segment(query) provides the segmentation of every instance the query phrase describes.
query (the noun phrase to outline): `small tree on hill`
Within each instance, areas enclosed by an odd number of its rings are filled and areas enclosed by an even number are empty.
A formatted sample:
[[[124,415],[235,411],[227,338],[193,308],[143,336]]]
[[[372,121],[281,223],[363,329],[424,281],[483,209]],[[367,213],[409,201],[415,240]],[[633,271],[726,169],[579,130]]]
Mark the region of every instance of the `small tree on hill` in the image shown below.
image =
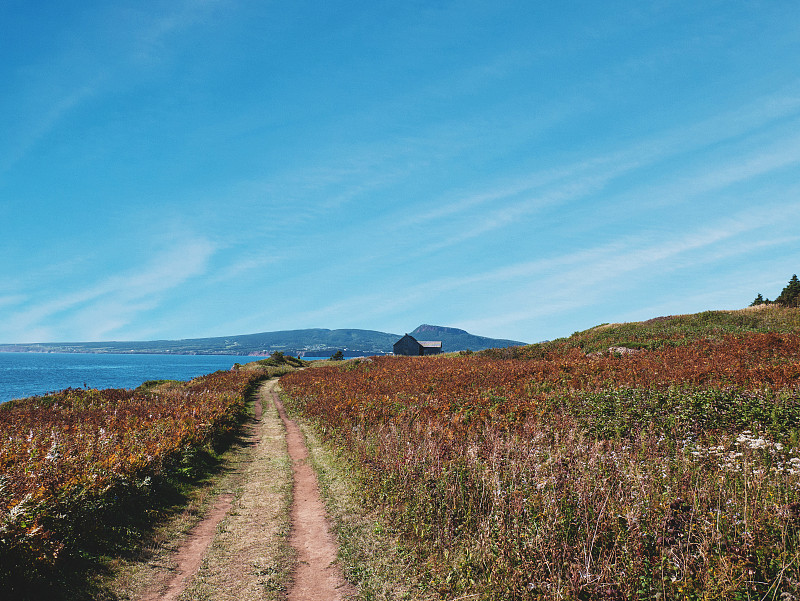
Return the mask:
[[[344,358],[343,354],[341,350],[337,350],[330,358],[330,360],[338,361],[342,361]]]
[[[751,307],[754,306],[762,305],[768,303],[769,303],[769,301],[764,299],[761,293],[759,293],[755,299],[750,305]]]

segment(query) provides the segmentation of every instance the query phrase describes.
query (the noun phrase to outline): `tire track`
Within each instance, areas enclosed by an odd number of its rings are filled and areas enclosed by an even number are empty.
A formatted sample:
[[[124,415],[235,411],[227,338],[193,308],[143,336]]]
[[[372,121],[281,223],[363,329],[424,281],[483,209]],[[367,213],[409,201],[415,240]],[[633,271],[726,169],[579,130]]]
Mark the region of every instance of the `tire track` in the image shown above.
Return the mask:
[[[234,464],[222,487],[236,488],[240,494],[225,492],[218,497],[212,510],[191,530],[170,561],[174,568],[158,574],[139,601],[178,601],[182,599],[236,600],[283,599],[290,601],[342,601],[354,595],[354,588],[345,582],[337,562],[338,546],[330,531],[316,476],[308,460],[309,454],[299,426],[288,417],[277,393],[277,381],[272,380],[262,385],[254,405],[255,417],[246,443],[251,447]],[[296,560],[290,584],[285,577],[292,562],[286,544],[286,533],[290,530],[289,544],[295,550]],[[289,514],[291,525],[287,521],[288,494],[291,489],[293,500]]]
[[[297,424],[288,417],[276,391],[272,389],[271,396],[286,429],[287,446],[294,474],[293,503],[291,512],[292,526],[291,544],[297,554],[297,563],[292,584],[288,594],[288,601],[340,601],[354,595],[354,589],[345,581],[337,561],[338,545],[330,531],[325,508],[320,495],[316,475],[308,460],[309,454],[302,434]]]

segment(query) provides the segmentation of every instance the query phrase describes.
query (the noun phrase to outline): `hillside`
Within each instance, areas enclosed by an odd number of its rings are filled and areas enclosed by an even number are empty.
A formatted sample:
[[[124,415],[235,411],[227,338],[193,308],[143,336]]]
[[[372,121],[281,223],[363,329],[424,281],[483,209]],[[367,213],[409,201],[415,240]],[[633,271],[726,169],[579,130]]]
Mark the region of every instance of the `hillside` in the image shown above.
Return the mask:
[[[139,341],[79,342],[61,342],[34,344],[12,344],[0,345],[0,352],[134,353],[167,354],[193,354],[268,355],[276,351],[292,355],[326,356],[341,349],[345,356],[374,355],[392,353],[392,346],[402,335],[370,330],[354,329],[314,329],[277,331],[235,336],[172,340]],[[473,350],[524,344],[519,342],[476,336],[462,330],[437,326],[421,325],[416,330],[424,340],[443,340],[444,351]]]
[[[586,353],[605,352],[611,347],[625,347],[631,349],[645,349],[654,350],[662,347],[685,345],[697,340],[717,340],[726,335],[740,335],[752,333],[791,333],[800,331],[800,309],[771,304],[751,307],[739,310],[721,311],[708,311],[695,314],[664,316],[638,322],[602,324],[584,331],[575,332],[571,336],[550,341],[516,348],[483,351],[488,355],[515,358],[536,358],[553,349],[564,346],[576,347]]]

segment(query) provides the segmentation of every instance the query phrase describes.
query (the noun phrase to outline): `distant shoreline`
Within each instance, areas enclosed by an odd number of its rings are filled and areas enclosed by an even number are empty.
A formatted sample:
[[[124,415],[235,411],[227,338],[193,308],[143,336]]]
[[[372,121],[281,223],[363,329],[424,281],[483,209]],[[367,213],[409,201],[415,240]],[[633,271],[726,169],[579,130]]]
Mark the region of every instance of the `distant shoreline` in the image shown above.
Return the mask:
[[[234,353],[218,352],[205,352],[193,351],[189,352],[169,351],[131,351],[109,350],[72,350],[50,349],[16,349],[0,348],[0,353],[11,354],[15,353],[26,354],[85,354],[108,355],[148,355],[171,356],[221,356],[262,358],[269,357],[274,353],[268,352]],[[329,353],[319,354],[318,350],[308,354],[284,353],[288,356],[312,360],[325,359],[337,351],[333,350]],[[387,356],[392,353],[359,351],[343,351],[344,357],[349,358],[375,356]]]
[[[232,352],[228,353],[218,352],[197,352],[157,351],[133,351],[111,350],[74,350],[52,349],[18,349],[0,348],[0,353],[19,353],[42,354],[105,354],[128,355],[172,355],[195,356],[241,356],[268,357],[271,353],[240,353]]]
[[[286,330],[233,336],[166,340],[133,341],[129,340],[82,342],[0,343],[0,352],[127,354],[172,355],[230,355],[266,357],[278,351],[288,356],[330,356],[339,351],[346,357],[385,355],[392,354],[394,344],[403,336],[392,333],[359,329],[334,329],[312,328],[310,329]],[[489,348],[501,348],[524,345],[524,342],[473,335],[466,331],[453,328],[423,324],[409,333],[419,340],[434,340],[442,342],[444,352],[467,350],[477,351]]]

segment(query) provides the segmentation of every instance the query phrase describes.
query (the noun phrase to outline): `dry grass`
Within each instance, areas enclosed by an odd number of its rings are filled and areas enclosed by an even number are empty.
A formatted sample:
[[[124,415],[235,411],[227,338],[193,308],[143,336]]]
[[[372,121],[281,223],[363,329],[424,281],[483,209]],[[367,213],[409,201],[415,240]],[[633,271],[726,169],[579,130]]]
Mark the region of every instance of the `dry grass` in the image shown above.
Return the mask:
[[[621,323],[605,323],[607,324],[603,324],[593,327],[595,328],[591,328],[592,331],[600,331],[613,328],[619,326],[624,325]]]
[[[767,309],[772,305],[764,304],[749,306],[739,310],[728,311],[728,313],[735,313],[739,311],[753,312],[763,311]]]
[[[235,497],[232,509],[221,525],[198,574],[181,596],[181,600],[232,599],[240,600],[255,599],[277,600],[283,598],[290,572],[291,560],[287,542],[289,527],[288,508],[291,502],[291,470],[286,452],[282,425],[272,404],[264,402],[261,437],[230,448],[220,459],[223,469],[199,486],[189,491],[187,503],[183,510],[161,525],[142,546],[141,552],[131,559],[115,559],[110,567],[114,574],[102,584],[110,599],[137,599],[166,573],[175,568],[175,554],[190,532],[209,510],[219,495],[233,492]],[[249,407],[252,416],[252,402]]]
[[[101,580],[99,588],[108,591],[108,599],[138,599],[153,581],[166,572],[175,569],[175,554],[190,532],[203,518],[209,511],[220,494],[230,490],[232,485],[232,473],[220,472],[197,486],[186,492],[187,498],[182,510],[167,519],[155,528],[151,535],[142,543],[140,549],[127,558],[114,558],[109,563],[110,576]],[[246,449],[240,446],[235,446],[219,457],[223,465],[234,464],[246,455]]]
[[[283,427],[277,411],[262,388],[263,412],[260,432],[247,452],[231,462],[226,484],[236,494],[232,509],[220,525],[216,536],[196,577],[180,597],[182,601],[197,601],[209,599],[234,601],[259,600],[276,601],[285,597],[293,558],[287,541],[290,529],[289,513],[292,481],[291,468],[287,453]],[[264,386],[275,386],[275,381]]]

